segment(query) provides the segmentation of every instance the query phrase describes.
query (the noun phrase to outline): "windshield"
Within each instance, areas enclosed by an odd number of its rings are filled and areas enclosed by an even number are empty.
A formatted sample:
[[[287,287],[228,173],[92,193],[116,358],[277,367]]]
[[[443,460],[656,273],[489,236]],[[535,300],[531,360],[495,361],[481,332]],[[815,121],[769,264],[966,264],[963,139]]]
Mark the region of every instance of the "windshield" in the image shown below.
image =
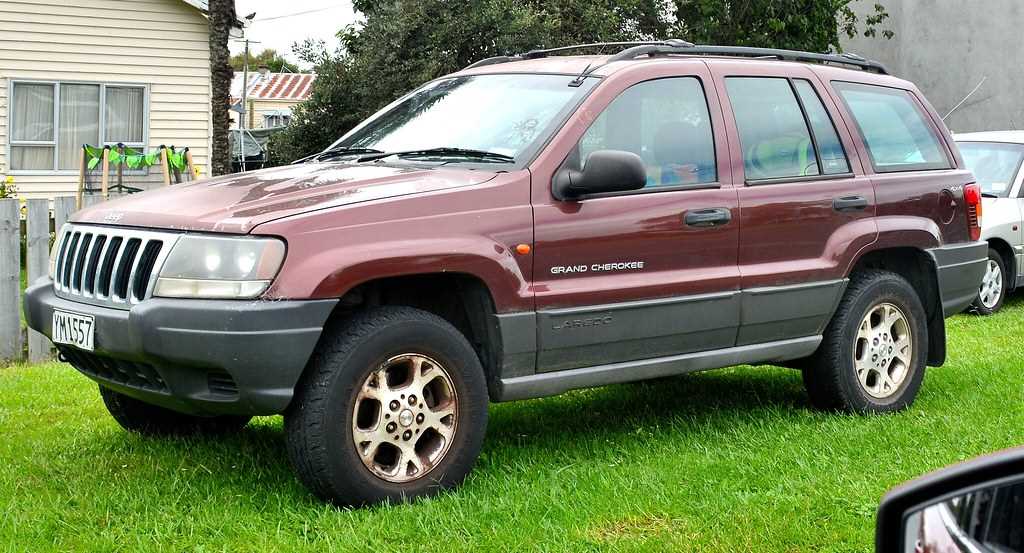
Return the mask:
[[[972,171],[983,192],[989,194],[1000,197],[1006,197],[1010,192],[1012,185],[1024,158],[1024,145],[1006,143],[960,142],[958,145],[967,168]]]
[[[595,79],[588,79],[579,87],[568,86],[573,77],[561,75],[515,74],[488,74],[438,80],[427,84],[396,104],[379,113],[350,132],[334,144],[331,148],[357,148],[378,150],[382,152],[406,152],[447,149],[431,155],[477,162],[510,163],[499,156],[487,158],[467,156],[464,151],[474,150],[513,157],[515,161],[524,161],[543,143],[581,96],[593,86]],[[462,155],[453,149],[464,150]]]

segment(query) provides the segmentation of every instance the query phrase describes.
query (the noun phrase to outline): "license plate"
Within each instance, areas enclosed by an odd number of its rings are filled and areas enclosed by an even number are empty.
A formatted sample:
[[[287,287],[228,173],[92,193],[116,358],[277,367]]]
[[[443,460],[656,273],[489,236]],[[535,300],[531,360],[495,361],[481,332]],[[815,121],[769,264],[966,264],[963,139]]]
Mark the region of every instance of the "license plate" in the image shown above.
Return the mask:
[[[93,351],[95,328],[93,316],[72,313],[60,311],[54,311],[52,321],[52,339],[53,343],[70,345],[84,350]]]

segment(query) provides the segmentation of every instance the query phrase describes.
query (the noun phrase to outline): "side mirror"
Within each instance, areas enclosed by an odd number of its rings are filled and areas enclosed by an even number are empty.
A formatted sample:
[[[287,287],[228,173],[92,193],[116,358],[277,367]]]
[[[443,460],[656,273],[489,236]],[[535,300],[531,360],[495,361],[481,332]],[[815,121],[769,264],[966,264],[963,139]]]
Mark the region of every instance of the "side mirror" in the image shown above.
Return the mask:
[[[876,553],[955,552],[1024,552],[1024,446],[981,457],[928,474],[897,487],[885,495],[879,507],[876,530]]]
[[[553,195],[560,200],[573,200],[586,195],[642,189],[646,183],[646,167],[642,159],[635,153],[617,150],[600,150],[590,154],[582,170],[563,168],[556,174],[552,184]]]

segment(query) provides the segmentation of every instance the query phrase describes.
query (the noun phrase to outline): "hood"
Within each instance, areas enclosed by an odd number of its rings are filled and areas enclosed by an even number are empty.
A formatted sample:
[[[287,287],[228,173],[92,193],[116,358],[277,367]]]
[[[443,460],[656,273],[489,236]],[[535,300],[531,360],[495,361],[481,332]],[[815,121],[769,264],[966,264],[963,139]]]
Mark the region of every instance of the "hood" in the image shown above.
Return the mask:
[[[369,163],[358,164],[340,163],[309,163],[236,174],[185,184],[164,187],[102,203],[76,213],[72,221],[77,222],[229,233],[247,233],[257,225],[281,218],[317,210],[400,196],[424,193],[479,184],[495,178],[494,172],[439,167],[431,168],[403,167]]]

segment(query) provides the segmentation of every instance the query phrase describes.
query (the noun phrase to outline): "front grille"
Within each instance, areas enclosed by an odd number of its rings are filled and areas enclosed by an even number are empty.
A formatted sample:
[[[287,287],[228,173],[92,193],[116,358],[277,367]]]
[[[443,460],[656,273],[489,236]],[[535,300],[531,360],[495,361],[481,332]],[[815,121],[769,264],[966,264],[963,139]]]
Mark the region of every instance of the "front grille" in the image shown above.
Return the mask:
[[[60,234],[57,253],[54,288],[58,296],[86,303],[110,307],[127,308],[151,296],[156,274],[178,236],[173,233],[147,231],[86,225],[65,225]]]
[[[163,379],[153,366],[143,363],[139,363],[106,357],[68,347],[58,346],[61,358],[87,376],[109,381],[128,386],[163,393],[168,393],[168,388]]]

